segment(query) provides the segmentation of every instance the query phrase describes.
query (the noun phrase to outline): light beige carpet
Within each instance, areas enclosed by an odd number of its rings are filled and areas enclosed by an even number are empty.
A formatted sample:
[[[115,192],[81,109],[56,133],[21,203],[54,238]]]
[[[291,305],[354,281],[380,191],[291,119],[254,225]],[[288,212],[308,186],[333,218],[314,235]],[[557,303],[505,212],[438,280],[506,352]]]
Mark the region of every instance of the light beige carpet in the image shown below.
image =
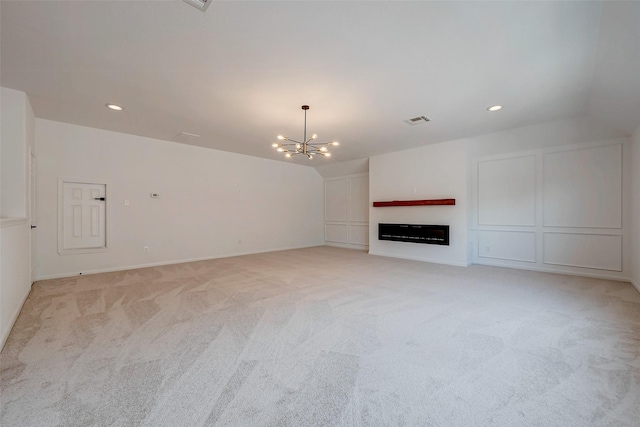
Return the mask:
[[[478,266],[460,268],[372,256],[362,252],[325,247],[313,248],[39,282],[34,287],[1,355],[1,426],[367,426],[640,426],[640,294],[627,283]]]

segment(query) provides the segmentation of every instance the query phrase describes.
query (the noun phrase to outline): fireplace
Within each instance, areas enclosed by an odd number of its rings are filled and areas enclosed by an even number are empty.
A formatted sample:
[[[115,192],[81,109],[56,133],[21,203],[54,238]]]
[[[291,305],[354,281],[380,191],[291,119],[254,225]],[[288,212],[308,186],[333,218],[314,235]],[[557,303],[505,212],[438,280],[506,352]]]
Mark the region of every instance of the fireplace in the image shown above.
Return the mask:
[[[378,223],[378,239],[382,240],[406,242],[440,245],[449,245],[449,225],[443,225],[409,224],[400,224]]]

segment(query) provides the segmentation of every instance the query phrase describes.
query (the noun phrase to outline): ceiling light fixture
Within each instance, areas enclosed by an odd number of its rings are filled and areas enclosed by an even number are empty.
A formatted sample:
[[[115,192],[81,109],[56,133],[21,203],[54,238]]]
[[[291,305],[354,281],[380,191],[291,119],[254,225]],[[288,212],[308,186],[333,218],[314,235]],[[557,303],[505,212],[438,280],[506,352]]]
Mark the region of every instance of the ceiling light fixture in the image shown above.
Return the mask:
[[[495,106],[488,107],[487,110],[491,112],[493,112],[501,110],[503,107],[500,105],[493,105]]]
[[[119,106],[119,105],[107,103],[105,106],[110,109],[116,111],[122,111],[123,109],[123,107]]]
[[[272,147],[276,148],[276,151],[285,153],[285,157],[289,158],[299,154],[305,155],[311,160],[315,154],[330,158],[331,154],[328,150],[328,146],[336,146],[340,143],[336,141],[325,143],[318,143],[314,142],[317,138],[317,134],[313,134],[308,140],[307,135],[306,114],[310,107],[308,105],[304,105],[300,108],[305,111],[304,132],[303,141],[297,141],[282,135],[278,135],[277,138],[282,141],[290,141],[286,143],[280,143],[276,142],[272,144]]]

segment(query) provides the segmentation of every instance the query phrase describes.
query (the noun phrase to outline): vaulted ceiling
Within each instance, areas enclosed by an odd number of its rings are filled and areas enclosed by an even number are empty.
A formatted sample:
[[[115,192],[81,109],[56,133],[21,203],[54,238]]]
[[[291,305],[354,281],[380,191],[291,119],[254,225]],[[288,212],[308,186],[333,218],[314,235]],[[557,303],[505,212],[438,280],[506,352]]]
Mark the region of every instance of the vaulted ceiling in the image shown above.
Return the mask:
[[[215,1],[204,14],[181,0],[159,1],[1,1],[0,6],[0,85],[27,92],[37,117],[166,140],[184,132],[202,135],[189,143],[207,147],[280,160],[285,159],[270,146],[278,133],[301,139],[304,117],[300,105],[309,104],[308,123],[310,133],[319,133],[319,141],[339,140],[342,144],[331,159],[316,159],[312,162],[337,162],[564,118],[589,115],[624,133],[631,133],[640,123],[640,2],[494,2],[413,2]],[[432,122],[409,127],[403,120],[424,115]],[[104,103],[117,103],[126,109],[120,113],[106,109]],[[485,108],[499,103],[504,110],[490,114]],[[289,161],[309,165],[309,159],[295,158]]]

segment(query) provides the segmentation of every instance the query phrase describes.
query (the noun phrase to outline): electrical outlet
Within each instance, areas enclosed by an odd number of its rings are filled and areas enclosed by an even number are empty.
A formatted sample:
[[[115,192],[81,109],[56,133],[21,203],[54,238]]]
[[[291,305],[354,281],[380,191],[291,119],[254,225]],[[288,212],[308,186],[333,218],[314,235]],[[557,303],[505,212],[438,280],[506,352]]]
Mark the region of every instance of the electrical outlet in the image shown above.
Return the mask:
[[[144,253],[148,253],[149,251],[149,246],[144,246],[143,249]]]

